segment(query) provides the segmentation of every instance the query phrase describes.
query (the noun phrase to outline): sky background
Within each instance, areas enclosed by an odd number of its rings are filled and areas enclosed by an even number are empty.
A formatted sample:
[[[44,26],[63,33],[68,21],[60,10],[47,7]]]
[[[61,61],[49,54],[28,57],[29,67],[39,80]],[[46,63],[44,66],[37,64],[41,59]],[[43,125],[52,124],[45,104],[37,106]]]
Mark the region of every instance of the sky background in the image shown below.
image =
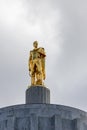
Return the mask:
[[[19,104],[25,104],[25,92],[27,88],[30,83],[30,79],[28,71],[28,63],[29,51],[33,48],[32,44],[36,39],[39,43],[39,46],[45,48],[47,56],[46,61],[46,73],[47,79],[46,77],[45,85],[50,89],[51,93],[51,104],[58,104],[70,106],[78,108],[87,111],[87,100],[86,102],[87,96],[87,0],[0,0],[0,108],[7,106]]]

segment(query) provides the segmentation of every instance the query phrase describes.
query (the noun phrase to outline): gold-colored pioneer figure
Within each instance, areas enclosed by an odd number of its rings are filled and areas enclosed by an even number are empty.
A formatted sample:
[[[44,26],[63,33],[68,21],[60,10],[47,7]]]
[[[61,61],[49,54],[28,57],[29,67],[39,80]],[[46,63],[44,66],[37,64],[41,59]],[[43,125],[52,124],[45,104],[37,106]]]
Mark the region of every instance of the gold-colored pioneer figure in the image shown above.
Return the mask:
[[[40,47],[38,49],[38,42],[36,41],[34,41],[33,45],[34,49],[30,51],[29,62],[28,61],[29,69],[29,73],[31,77],[31,85],[43,85],[43,80],[45,80],[45,58],[46,56],[44,48]]]

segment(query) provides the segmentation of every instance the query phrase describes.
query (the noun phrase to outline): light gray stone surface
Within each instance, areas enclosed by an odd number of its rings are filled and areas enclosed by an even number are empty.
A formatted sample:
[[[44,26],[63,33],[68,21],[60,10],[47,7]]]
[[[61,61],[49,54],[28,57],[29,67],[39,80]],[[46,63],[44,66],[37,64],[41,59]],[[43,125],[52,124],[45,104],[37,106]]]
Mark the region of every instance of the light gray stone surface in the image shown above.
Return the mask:
[[[87,113],[78,109],[73,108],[65,106],[60,105],[44,104],[24,104],[22,105],[12,106],[0,109],[0,130],[87,130]]]
[[[33,104],[38,103],[44,103],[49,104],[50,102],[50,90],[47,88],[43,86],[32,86],[26,90],[26,104],[28,104],[35,103]]]

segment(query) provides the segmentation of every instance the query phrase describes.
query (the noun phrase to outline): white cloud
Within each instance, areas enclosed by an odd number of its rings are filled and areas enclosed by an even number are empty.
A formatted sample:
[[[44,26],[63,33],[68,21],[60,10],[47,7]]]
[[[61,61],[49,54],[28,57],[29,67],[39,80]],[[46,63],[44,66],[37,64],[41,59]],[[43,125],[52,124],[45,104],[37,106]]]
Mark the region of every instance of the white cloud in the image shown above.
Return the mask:
[[[20,0],[14,0],[16,1],[12,0],[1,0],[0,3],[0,20],[3,24],[7,24],[5,25],[12,27],[10,26],[16,24],[17,20],[21,18],[20,17],[22,14],[24,10],[23,11],[23,7],[22,4]]]

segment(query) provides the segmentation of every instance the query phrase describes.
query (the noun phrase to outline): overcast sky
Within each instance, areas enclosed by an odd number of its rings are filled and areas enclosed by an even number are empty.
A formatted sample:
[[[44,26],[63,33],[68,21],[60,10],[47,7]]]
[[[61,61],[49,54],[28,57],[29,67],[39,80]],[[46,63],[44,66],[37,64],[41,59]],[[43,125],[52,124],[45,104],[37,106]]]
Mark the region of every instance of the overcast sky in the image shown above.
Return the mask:
[[[47,56],[46,61],[46,69],[47,77],[45,83],[46,86],[50,89],[51,93],[51,104],[60,104],[75,107],[87,111],[87,100],[86,102],[87,96],[87,1],[85,0],[0,0],[0,107],[3,107],[17,104],[21,104],[25,103],[25,92],[27,88],[30,83],[30,78],[28,72],[28,63],[29,51],[34,48],[32,46],[33,41],[37,40],[39,42],[39,46],[41,46],[45,48]]]

